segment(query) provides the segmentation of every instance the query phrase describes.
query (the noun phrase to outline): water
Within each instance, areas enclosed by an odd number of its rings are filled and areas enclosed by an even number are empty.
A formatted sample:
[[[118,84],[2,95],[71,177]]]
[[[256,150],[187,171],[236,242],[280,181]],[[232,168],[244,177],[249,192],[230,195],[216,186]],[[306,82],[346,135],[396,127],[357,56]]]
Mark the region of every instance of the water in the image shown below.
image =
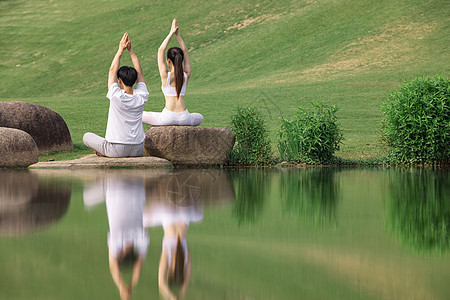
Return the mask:
[[[146,253],[137,285],[132,289],[131,299],[158,299],[158,270],[165,269],[160,265],[164,222],[167,236],[175,232],[172,223],[186,233],[191,274],[189,282],[185,284],[185,299],[450,299],[450,263],[449,235],[450,213],[450,179],[448,171],[397,169],[306,168],[301,169],[249,170],[46,170],[0,172],[0,299],[120,299],[119,289],[114,282],[110,269],[108,249],[108,232],[118,224],[145,225],[150,241],[147,249],[144,238],[141,248]],[[130,263],[119,271],[126,285],[132,281],[134,264]],[[172,288],[172,293],[179,293],[181,288]]]

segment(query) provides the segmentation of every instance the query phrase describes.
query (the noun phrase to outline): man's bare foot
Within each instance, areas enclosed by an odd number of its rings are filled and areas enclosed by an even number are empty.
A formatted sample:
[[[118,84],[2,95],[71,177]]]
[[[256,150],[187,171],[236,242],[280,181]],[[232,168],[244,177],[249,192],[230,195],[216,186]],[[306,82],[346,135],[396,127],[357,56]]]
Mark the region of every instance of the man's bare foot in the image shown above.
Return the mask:
[[[94,150],[94,152],[97,156],[102,157],[107,157],[98,152]]]

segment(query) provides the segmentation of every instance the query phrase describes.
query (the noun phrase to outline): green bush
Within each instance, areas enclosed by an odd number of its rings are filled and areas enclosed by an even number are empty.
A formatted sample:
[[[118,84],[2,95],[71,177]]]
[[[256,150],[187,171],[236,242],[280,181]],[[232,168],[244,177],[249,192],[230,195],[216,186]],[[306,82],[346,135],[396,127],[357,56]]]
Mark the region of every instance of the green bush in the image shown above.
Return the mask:
[[[231,130],[236,134],[236,143],[230,155],[230,160],[232,164],[253,165],[264,164],[272,161],[272,152],[268,136],[268,132],[265,126],[264,121],[259,111],[252,107],[246,108],[237,108],[237,114],[232,116],[231,125]]]
[[[450,158],[450,125],[449,80],[439,76],[432,78],[419,77],[404,85],[398,92],[393,92],[382,107],[385,116],[385,120],[383,125],[384,131],[384,138],[390,148],[390,157],[393,162],[405,163],[434,162],[448,162]]]
[[[332,162],[334,153],[338,150],[342,139],[342,133],[337,122],[335,114],[338,110],[336,106],[328,106],[324,104],[313,104],[315,109],[309,112],[300,108],[294,120],[290,121],[283,118],[281,128],[279,135],[278,148],[281,159],[291,162],[324,163]]]

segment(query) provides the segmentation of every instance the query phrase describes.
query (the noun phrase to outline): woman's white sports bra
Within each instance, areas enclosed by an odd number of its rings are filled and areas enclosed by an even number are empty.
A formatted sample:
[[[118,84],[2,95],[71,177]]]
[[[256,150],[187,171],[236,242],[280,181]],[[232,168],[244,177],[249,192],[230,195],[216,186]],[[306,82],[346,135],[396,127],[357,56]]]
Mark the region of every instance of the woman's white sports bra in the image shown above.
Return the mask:
[[[161,86],[162,91],[165,97],[166,96],[177,96],[176,88],[172,86],[170,86],[170,72],[168,72],[167,83],[165,86]],[[187,80],[187,74],[184,72],[183,71],[184,77],[184,83],[181,90],[180,95],[180,96],[184,96],[186,92]]]

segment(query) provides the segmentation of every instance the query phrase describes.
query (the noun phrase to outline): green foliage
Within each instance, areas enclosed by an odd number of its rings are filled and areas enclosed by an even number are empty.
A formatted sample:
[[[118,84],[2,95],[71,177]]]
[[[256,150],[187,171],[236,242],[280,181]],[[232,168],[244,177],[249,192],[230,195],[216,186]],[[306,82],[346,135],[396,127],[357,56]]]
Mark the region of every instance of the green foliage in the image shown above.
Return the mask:
[[[450,160],[450,104],[449,100],[450,88],[449,80],[437,75],[435,78],[419,77],[404,85],[398,92],[392,92],[387,102],[381,107],[385,115],[384,128],[384,137],[390,149],[390,156],[393,161],[403,163],[408,162],[412,163],[425,162],[445,162]]]
[[[436,250],[442,252],[446,251],[450,246],[450,204],[448,200],[450,193],[450,178],[447,170],[407,169],[391,170],[389,195],[387,209],[387,222],[388,228],[401,238],[405,244],[417,250]]]
[[[231,130],[236,134],[236,142],[234,147],[231,152],[230,158],[231,164],[252,165],[265,164],[272,161],[272,152],[267,130],[260,112],[256,109],[252,107],[246,108],[242,108],[238,107],[236,114],[232,116],[231,125]]]
[[[290,121],[283,118],[281,128],[279,135],[278,148],[281,158],[286,161],[293,162],[324,163],[328,163],[332,161],[334,153],[338,150],[342,139],[342,133],[336,118],[337,106],[328,106],[324,104],[314,104],[315,110],[308,112],[300,107],[294,120]]]

